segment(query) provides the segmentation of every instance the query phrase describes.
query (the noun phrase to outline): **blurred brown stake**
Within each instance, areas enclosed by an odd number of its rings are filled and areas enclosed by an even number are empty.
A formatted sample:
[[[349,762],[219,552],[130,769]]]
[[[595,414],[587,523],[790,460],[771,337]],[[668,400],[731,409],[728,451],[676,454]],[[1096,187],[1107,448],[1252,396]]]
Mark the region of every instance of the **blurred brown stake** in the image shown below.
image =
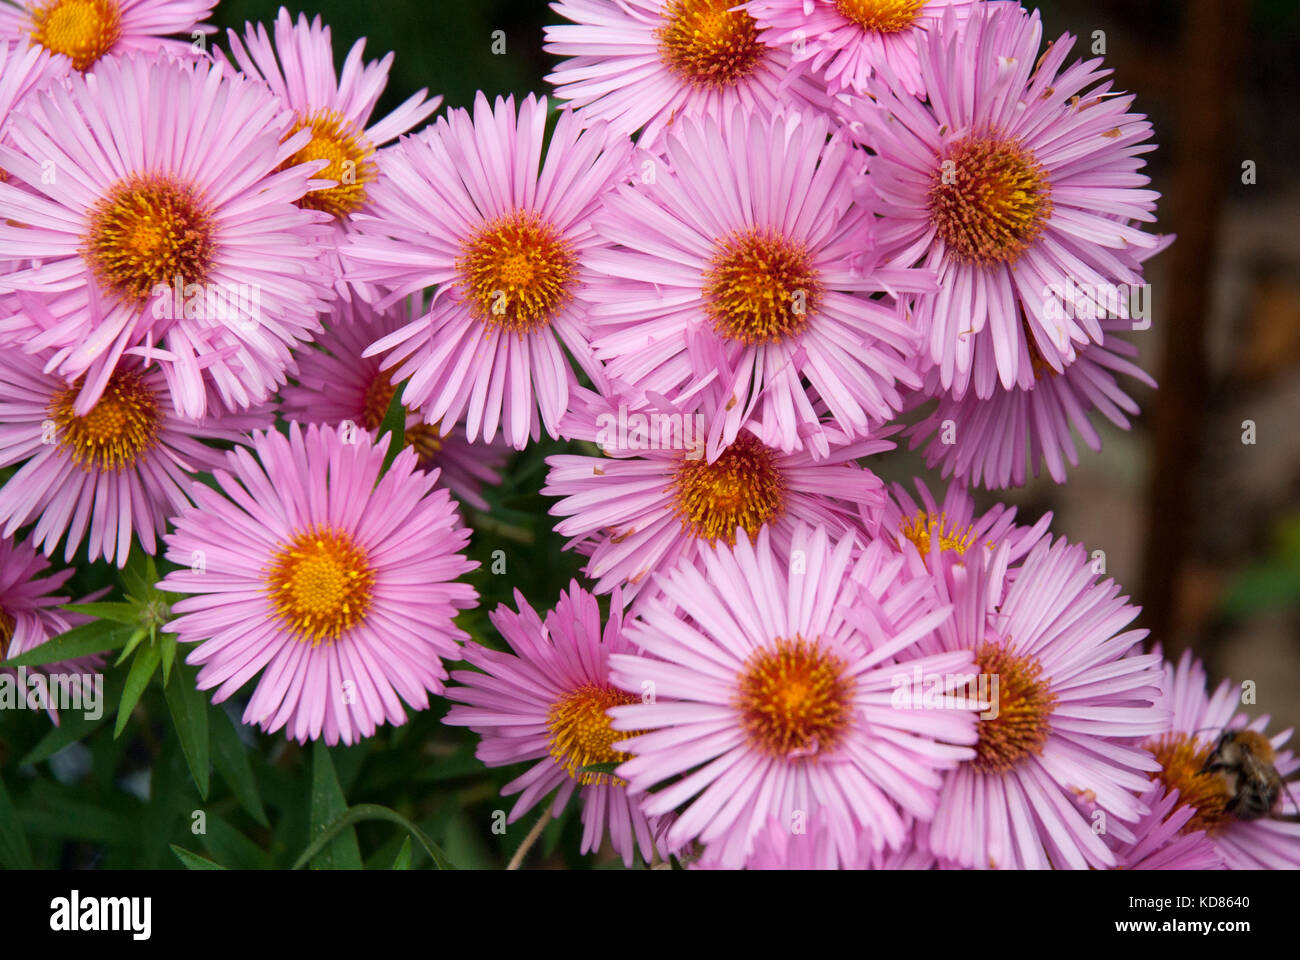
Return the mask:
[[[1144,607],[1143,621],[1168,655],[1176,655],[1189,645],[1188,631],[1179,629],[1177,598],[1189,544],[1193,479],[1200,456],[1208,380],[1205,341],[1215,249],[1223,197],[1230,184],[1239,183],[1241,158],[1229,156],[1231,126],[1247,30],[1242,25],[1243,5],[1216,0],[1194,0],[1186,5],[1180,46],[1176,148],[1168,209],[1170,229],[1179,235],[1168,255],[1171,290],[1165,300],[1165,335],[1158,379],[1160,386],[1151,410],[1152,464],[1147,495],[1144,580],[1140,597]]]

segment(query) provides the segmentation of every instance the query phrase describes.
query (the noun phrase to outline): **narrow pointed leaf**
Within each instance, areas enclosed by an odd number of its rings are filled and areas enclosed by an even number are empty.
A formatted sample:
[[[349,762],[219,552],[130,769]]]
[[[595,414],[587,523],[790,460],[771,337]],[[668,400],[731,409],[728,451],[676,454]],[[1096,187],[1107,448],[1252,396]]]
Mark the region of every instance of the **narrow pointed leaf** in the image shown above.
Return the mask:
[[[114,739],[120,736],[138,702],[158,668],[160,661],[160,651],[155,645],[148,645],[134,659],[127,676],[121,700],[118,709],[114,732]]]
[[[178,664],[172,675],[171,680],[164,688],[169,710],[194,781],[201,797],[206,801],[209,789],[209,767],[210,763],[207,696],[196,688],[196,671]]]
[[[307,849],[314,852],[313,858],[307,858],[315,869],[363,869],[363,864],[355,831],[348,823],[328,834],[330,826],[343,818],[347,811],[347,805],[326,745],[317,739],[313,746],[313,770],[310,819],[310,836],[313,844]],[[300,859],[298,866],[303,865],[304,860]]]

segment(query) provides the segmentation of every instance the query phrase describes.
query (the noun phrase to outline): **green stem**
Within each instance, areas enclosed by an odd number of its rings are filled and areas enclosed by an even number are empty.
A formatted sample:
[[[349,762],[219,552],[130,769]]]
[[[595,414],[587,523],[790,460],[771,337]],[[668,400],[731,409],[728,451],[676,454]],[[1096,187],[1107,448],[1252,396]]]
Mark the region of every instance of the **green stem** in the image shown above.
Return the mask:
[[[519,870],[526,855],[539,837],[550,820],[549,811],[545,811],[524,839],[507,865],[507,870]]]
[[[344,814],[327,826],[311,843],[293,866],[293,870],[301,869],[311,862],[341,831],[356,823],[369,820],[383,820],[399,825],[408,831],[423,847],[438,869],[454,869],[444,852],[417,826],[406,818],[389,808],[374,804],[361,804],[349,808]]]

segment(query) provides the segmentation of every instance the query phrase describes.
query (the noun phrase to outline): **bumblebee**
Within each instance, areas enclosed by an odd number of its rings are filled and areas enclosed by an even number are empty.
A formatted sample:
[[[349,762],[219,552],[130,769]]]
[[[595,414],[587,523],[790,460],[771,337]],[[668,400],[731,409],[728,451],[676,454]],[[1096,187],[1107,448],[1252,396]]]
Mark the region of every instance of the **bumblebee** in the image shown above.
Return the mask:
[[[1262,733],[1245,729],[1223,732],[1202,767],[1200,773],[1220,775],[1227,786],[1229,798],[1224,811],[1242,821],[1253,821],[1268,817],[1293,822],[1300,822],[1300,813],[1284,814],[1281,810],[1283,795],[1290,796],[1287,785],[1275,767],[1276,757],[1270,741]]]

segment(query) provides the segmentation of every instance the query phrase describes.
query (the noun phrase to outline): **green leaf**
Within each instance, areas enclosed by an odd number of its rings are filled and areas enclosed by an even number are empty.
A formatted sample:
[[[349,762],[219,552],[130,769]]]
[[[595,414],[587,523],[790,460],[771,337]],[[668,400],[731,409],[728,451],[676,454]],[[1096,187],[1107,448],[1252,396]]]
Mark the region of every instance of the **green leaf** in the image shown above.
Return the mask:
[[[122,602],[92,602],[62,605],[60,609],[125,624],[137,624],[139,620],[139,614],[134,604]]]
[[[157,641],[161,650],[164,685],[170,681],[170,674],[178,646],[175,634],[157,634]]]
[[[114,666],[121,666],[150,632],[143,626],[137,626],[127,643],[122,649],[117,659],[114,663]]]
[[[379,437],[382,438],[384,434],[390,434],[389,446],[386,453],[381,472],[385,474],[405,444],[405,428],[408,412],[400,400],[405,387],[405,383],[397,386],[379,429]]]
[[[394,870],[407,870],[411,869],[412,850],[411,845],[411,838],[409,834],[404,838],[402,845],[394,862],[392,868]]]
[[[60,724],[54,727],[19,761],[19,765],[35,764],[44,761],[72,743],[85,739],[109,717],[109,705],[120,702],[123,683],[120,673],[109,672],[104,680],[102,695],[100,699],[100,716],[93,719],[86,718],[85,711],[60,711]]]
[[[295,864],[293,870],[301,869],[310,862],[319,862],[327,844],[339,842],[333,838],[341,834],[346,838],[350,835],[355,846],[354,823],[372,820],[381,820],[391,822],[401,826],[420,843],[438,869],[454,869],[443,851],[420,828],[397,812],[377,804],[361,804],[347,809],[338,817],[318,830],[313,816],[313,831],[314,839]],[[317,740],[316,747],[320,751],[327,749]],[[356,857],[359,869],[360,856],[358,851]]]
[[[140,603],[146,602],[154,591],[155,585],[159,580],[153,556],[142,551],[137,552],[133,551],[121,575],[121,580],[128,596]]]
[[[108,620],[97,620],[74,628],[19,656],[5,662],[5,666],[37,666],[55,663],[116,649],[126,644],[134,631],[133,627]]]
[[[621,761],[608,762],[586,765],[580,769],[580,773],[605,774],[613,774],[621,764]]]
[[[207,858],[187,850],[175,844],[171,844],[170,849],[186,868],[190,870],[225,870],[226,868]]]
[[[18,815],[7,792],[2,779],[0,779],[0,867],[7,869],[30,869],[33,865],[30,850],[25,833],[18,821]],[[409,839],[405,849],[409,868]]]
[[[309,835],[312,839],[307,851],[295,866],[296,870],[309,861],[315,869],[362,869],[363,865],[356,834],[346,819],[347,807],[327,746],[318,739],[313,745],[313,770]]]
[[[203,843],[216,862],[229,865],[229,869],[241,869],[262,870],[269,869],[271,865],[270,858],[266,851],[215,814],[209,813],[207,817],[206,831],[203,835]]]
[[[192,671],[182,665],[178,665],[164,689],[169,710],[194,781],[202,799],[206,801],[209,788],[209,740],[207,698],[196,686],[196,671]]]
[[[41,797],[39,803],[28,804],[20,813],[20,819],[30,835],[77,839],[91,842],[134,845],[138,842],[138,822],[123,813],[105,808],[100,804],[68,799],[60,795]]]
[[[147,645],[134,659],[127,677],[118,710],[114,731],[114,739],[118,738],[127,724],[134,709],[157,669],[160,661],[160,652],[156,645]]]
[[[262,826],[270,826],[261,800],[247,752],[231,719],[218,705],[212,705],[210,726],[213,763],[218,771],[234,793],[245,810]]]

